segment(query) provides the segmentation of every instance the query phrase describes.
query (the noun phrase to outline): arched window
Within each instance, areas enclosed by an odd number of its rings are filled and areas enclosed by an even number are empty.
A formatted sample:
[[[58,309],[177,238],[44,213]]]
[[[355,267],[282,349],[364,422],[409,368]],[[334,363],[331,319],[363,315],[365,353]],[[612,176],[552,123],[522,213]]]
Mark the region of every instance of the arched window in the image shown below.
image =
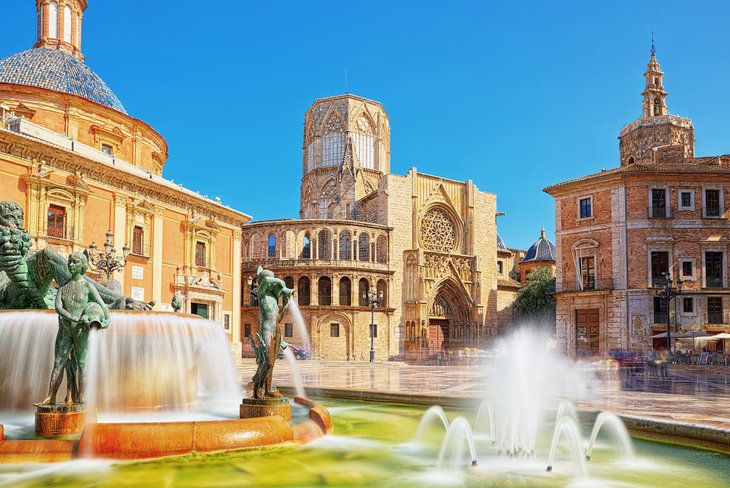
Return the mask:
[[[351,281],[348,277],[344,277],[340,279],[339,286],[339,306],[351,306]]]
[[[370,122],[367,117],[363,115],[357,120],[355,130],[352,136],[353,145],[357,154],[361,167],[366,168],[375,169],[375,144],[374,131]]]
[[[322,166],[339,166],[342,162],[344,153],[345,141],[344,125],[342,120],[335,112],[331,112],[324,123],[322,141]]]
[[[379,301],[377,305],[381,308],[387,308],[388,300],[388,295],[387,282],[382,279],[377,282],[377,292]]]
[[[323,218],[323,219],[328,217],[328,211],[329,207],[335,199],[336,193],[336,183],[334,179],[329,179],[322,188],[320,195],[319,204],[319,218]]]
[[[311,259],[311,246],[310,239],[308,234],[303,235],[302,245],[302,249],[300,253],[300,258],[303,259]]]
[[[272,234],[268,236],[267,247],[267,257],[270,258],[275,258],[276,256],[276,237]]]
[[[318,283],[318,301],[319,305],[324,306],[328,306],[332,304],[331,281],[329,277],[324,276],[319,278]]]
[[[297,290],[298,304],[302,306],[306,306],[310,305],[310,279],[305,276],[299,278],[298,283]]]
[[[358,289],[358,300],[359,306],[364,307],[369,306],[368,301],[369,287],[369,283],[367,279],[363,278],[359,280]]]
[[[58,2],[52,1],[49,5],[49,18],[48,20],[49,24],[48,37],[52,39],[58,39]]]
[[[64,10],[64,29],[63,38],[64,42],[71,43],[72,18],[72,10],[69,5],[65,5]]]
[[[655,98],[654,101],[654,116],[657,116],[662,115],[661,110],[661,102],[659,98]]]
[[[320,259],[331,259],[331,247],[332,249],[331,240],[331,234],[329,230],[324,229],[319,232],[318,239],[318,251]]]
[[[387,241],[386,237],[381,235],[377,240],[377,262],[382,263],[387,263],[388,250]]]
[[[339,260],[351,260],[352,254],[352,240],[351,235],[349,231],[346,230],[339,233]]]
[[[358,246],[359,250],[358,255],[358,261],[370,261],[369,250],[370,245],[369,242],[369,235],[363,231],[359,236],[358,241]]]
[[[254,233],[251,237],[250,242],[250,254],[249,254],[252,259],[259,259],[262,257],[261,248],[261,238],[258,233]]]
[[[283,281],[284,281],[286,287],[293,290],[294,288],[294,281],[292,277],[290,276],[286,276]]]

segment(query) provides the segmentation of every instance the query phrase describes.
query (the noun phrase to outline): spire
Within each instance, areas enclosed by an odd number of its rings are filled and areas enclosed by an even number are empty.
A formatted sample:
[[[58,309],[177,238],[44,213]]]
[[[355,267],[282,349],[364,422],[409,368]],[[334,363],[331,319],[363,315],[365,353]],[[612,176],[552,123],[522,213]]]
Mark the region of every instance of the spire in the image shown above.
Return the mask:
[[[81,36],[83,12],[88,6],[88,0],[36,0],[37,18],[37,42],[32,47],[61,50],[71,54],[83,61],[84,57],[81,52]]]
[[[544,225],[541,229],[541,239],[545,239],[546,235],[545,237],[545,230]]]
[[[646,82],[645,89],[642,93],[644,99],[642,105],[642,117],[645,118],[660,116],[668,114],[665,98],[668,92],[664,91],[662,78],[664,73],[662,72],[658,61],[656,57],[656,50],[654,40],[654,34],[652,31],[651,55],[645,75]]]

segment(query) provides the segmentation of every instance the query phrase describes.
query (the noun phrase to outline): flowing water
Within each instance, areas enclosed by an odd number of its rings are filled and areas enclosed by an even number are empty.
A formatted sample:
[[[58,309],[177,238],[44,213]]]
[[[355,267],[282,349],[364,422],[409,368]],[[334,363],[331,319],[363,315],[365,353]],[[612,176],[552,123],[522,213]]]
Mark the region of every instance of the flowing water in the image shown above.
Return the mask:
[[[295,336],[299,338],[302,342],[302,347],[308,352],[312,353],[311,342],[309,331],[296,300],[294,299],[288,302],[288,310],[294,324],[296,332]]]
[[[88,406],[98,408],[99,413],[125,411],[235,411],[241,397],[241,389],[235,376],[229,346],[220,324],[192,316],[155,312],[113,312],[110,328],[90,334],[89,359],[87,367],[86,400]],[[46,397],[53,362],[55,337],[58,327],[55,313],[25,311],[0,313],[0,411],[32,412],[34,403]],[[66,393],[62,387],[57,398],[62,401]]]

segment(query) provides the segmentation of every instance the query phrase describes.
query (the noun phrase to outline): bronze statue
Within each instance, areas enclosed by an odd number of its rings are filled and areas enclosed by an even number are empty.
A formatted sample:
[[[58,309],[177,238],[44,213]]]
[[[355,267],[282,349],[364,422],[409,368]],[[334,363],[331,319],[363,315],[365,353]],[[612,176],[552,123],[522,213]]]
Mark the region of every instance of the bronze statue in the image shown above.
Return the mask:
[[[55,305],[56,291],[51,285],[53,280],[61,287],[72,279],[65,258],[49,247],[30,254],[31,240],[29,234],[23,227],[23,209],[17,204],[10,201],[0,201],[0,309],[53,309]],[[151,310],[154,305],[154,301],[148,303],[137,301],[129,297],[125,297],[95,282],[90,277],[83,277],[95,288],[102,299],[111,309]]]
[[[59,322],[55,345],[55,358],[49,386],[49,396],[39,404],[42,405],[55,404],[57,393],[61,383],[64,369],[67,376],[67,389],[66,404],[84,403],[83,390],[88,350],[89,333],[92,327],[103,329],[108,327],[111,313],[94,285],[83,277],[89,265],[86,256],[81,253],[73,253],[68,260],[68,270],[72,279],[59,288],[54,305],[59,316]]]
[[[253,377],[253,392],[254,398],[262,400],[268,397],[278,397],[278,392],[272,391],[271,384],[273,369],[279,349],[282,345],[281,332],[278,322],[282,319],[288,305],[289,300],[293,294],[293,290],[286,287],[284,281],[275,277],[272,271],[266,270],[259,266],[256,277],[256,287],[254,291],[258,297],[259,315],[259,331],[257,335],[258,345],[250,335],[249,339],[256,354],[257,370]],[[282,297],[283,305],[279,311],[278,302],[279,297]],[[287,346],[284,342],[283,347]]]

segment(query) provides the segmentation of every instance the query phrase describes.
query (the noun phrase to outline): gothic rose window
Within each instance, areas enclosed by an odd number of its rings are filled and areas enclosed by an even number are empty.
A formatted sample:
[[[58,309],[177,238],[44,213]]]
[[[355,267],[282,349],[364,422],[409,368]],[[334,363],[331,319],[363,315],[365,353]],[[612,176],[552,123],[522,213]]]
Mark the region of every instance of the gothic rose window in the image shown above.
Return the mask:
[[[456,230],[454,222],[446,212],[437,208],[429,210],[422,218],[420,225],[421,240],[425,248],[432,251],[445,252],[450,252],[454,250],[456,243]]]

